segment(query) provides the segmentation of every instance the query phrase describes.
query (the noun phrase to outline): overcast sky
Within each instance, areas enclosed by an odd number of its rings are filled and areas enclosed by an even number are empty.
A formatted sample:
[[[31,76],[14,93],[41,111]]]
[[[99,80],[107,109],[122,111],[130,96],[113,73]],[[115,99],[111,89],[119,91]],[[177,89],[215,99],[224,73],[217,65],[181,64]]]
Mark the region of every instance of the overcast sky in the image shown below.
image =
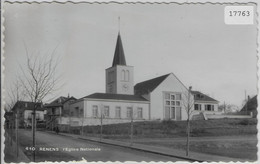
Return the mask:
[[[120,31],[125,53],[127,65],[134,66],[134,80],[135,84],[142,81],[173,72],[185,85],[209,95],[223,103],[224,102],[240,106],[245,96],[245,89],[251,97],[257,93],[256,43],[257,35],[256,23],[252,25],[224,25],[224,5],[216,4],[195,4],[184,5],[172,4],[168,5],[160,4],[89,4],[85,3],[75,4],[54,4],[5,4],[5,55],[5,84],[9,85],[20,72],[18,64],[24,65],[26,53],[23,42],[25,42],[31,55],[39,51],[42,55],[50,53],[58,46],[55,54],[60,57],[59,71],[65,84],[59,92],[46,98],[70,95],[79,98],[95,92],[105,92],[105,69],[111,67],[118,33],[118,17],[121,17]]]

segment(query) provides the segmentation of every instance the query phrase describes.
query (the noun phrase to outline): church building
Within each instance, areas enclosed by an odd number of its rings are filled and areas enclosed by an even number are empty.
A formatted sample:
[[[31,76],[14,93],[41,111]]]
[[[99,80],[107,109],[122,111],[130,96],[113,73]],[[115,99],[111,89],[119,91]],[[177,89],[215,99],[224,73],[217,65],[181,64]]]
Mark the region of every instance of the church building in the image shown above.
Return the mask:
[[[77,111],[83,111],[82,115],[78,117],[63,118],[63,122],[69,124],[76,126],[85,125],[99,125],[101,120],[103,124],[111,124],[128,122],[133,119],[134,121],[155,120],[163,120],[167,119],[176,120],[187,120],[187,112],[185,107],[189,101],[192,105],[192,109],[194,111],[195,97],[175,75],[171,73],[145,81],[134,85],[134,67],[127,65],[120,33],[118,33],[115,51],[112,66],[106,69],[106,93],[94,93],[77,100],[70,104],[70,110],[71,116]],[[209,102],[205,101],[202,103],[209,104],[213,103],[215,106],[219,102],[211,98]],[[211,112],[217,111],[217,106],[210,111]],[[201,110],[196,110],[198,115]]]

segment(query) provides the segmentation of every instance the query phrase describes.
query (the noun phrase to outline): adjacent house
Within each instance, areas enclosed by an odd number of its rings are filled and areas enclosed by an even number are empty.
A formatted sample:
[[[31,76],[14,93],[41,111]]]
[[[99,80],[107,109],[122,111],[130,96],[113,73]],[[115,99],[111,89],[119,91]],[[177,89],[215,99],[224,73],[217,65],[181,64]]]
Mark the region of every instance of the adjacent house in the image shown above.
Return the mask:
[[[34,109],[36,109],[36,119],[37,123],[44,122],[45,119],[44,116],[46,114],[46,110],[43,106],[42,103],[37,103],[25,101],[17,101],[13,108],[12,107],[12,111],[15,115],[16,113],[19,120],[19,126],[22,127],[28,127],[32,126],[32,114]]]
[[[46,117],[46,127],[50,129],[53,129],[57,124],[61,124],[62,118],[63,117],[69,117],[70,115],[70,103],[76,100],[76,98],[68,96],[68,97],[61,96],[50,103],[44,105],[47,110]]]
[[[246,103],[243,107],[239,113],[244,114],[251,114],[252,112],[252,115],[255,119],[257,116],[257,95],[255,95],[255,96],[251,98],[248,96],[248,99]]]

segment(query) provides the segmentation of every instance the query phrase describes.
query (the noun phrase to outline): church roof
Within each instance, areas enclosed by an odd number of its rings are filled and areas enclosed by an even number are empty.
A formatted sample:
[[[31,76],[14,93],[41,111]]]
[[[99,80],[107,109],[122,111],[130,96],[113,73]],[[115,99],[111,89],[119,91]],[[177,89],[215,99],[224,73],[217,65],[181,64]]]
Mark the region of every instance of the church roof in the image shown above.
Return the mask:
[[[99,99],[117,100],[123,100],[138,101],[149,101],[144,98],[138,95],[133,95],[119,94],[103,93],[95,93],[90,95],[89,95],[83,98]]]
[[[158,77],[145,81],[139,83],[134,86],[134,88],[135,94],[140,95],[146,94],[153,91],[155,88],[161,84],[161,82],[162,82],[171,74],[168,74]]]
[[[194,96],[194,100],[197,101],[214,101],[218,102],[218,101],[202,93],[198,91],[191,91],[191,92]]]
[[[122,43],[120,34],[119,32],[117,39],[116,47],[115,50],[114,57],[112,65],[112,67],[118,65],[126,65],[126,62],[124,52]]]

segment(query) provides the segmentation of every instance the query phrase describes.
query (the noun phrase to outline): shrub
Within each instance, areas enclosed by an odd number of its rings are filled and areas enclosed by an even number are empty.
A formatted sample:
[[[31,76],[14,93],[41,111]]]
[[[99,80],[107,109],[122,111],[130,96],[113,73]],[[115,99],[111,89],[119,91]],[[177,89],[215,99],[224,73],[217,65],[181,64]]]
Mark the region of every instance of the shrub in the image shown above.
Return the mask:
[[[255,119],[244,119],[242,120],[237,124],[242,125],[256,125],[257,124],[257,120]]]
[[[207,131],[203,128],[196,128],[191,130],[191,134],[194,136],[205,133]]]

